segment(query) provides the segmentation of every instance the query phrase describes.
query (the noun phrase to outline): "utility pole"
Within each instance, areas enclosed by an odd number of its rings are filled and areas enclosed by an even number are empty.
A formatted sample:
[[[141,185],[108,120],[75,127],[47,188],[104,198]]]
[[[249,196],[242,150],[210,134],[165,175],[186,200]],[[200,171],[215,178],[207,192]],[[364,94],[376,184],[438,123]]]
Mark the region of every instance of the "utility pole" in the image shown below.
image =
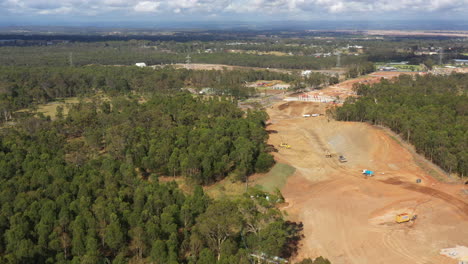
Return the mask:
[[[69,66],[72,67],[73,67],[73,52],[70,52],[69,55]]]
[[[191,58],[190,54],[188,54],[186,58],[186,62],[185,60],[186,64],[186,68],[189,69],[190,68]]]
[[[338,52],[337,55],[337,60],[336,67],[341,67],[341,52]]]
[[[443,48],[441,48],[443,47],[439,48],[439,65],[442,65],[443,63]]]

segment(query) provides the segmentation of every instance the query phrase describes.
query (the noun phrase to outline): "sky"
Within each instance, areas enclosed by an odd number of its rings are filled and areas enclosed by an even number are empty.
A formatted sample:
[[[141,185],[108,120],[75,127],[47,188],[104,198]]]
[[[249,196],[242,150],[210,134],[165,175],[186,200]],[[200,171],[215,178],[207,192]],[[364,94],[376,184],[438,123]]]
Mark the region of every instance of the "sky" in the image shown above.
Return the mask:
[[[403,20],[409,19],[442,20],[468,20],[468,0],[52,0],[0,0],[0,22],[4,25],[81,25],[92,25],[99,26],[99,23],[122,23],[153,22],[178,23],[186,21],[241,21],[260,22],[289,20],[300,21],[329,20],[366,20],[373,21],[398,19]]]

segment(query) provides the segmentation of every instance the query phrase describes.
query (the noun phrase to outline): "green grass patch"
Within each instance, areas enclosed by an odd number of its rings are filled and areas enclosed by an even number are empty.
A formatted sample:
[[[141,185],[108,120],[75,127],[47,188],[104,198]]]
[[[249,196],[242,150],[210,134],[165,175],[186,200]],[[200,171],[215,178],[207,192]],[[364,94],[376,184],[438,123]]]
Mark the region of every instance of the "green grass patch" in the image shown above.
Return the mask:
[[[255,181],[256,186],[267,192],[273,192],[277,189],[281,189],[286,183],[288,177],[294,174],[295,168],[286,164],[277,163],[266,175]]]
[[[231,179],[227,178],[211,186],[205,188],[205,191],[211,198],[216,199],[220,199],[233,197],[240,196],[245,192],[246,188],[246,184],[242,182],[233,182]]]
[[[63,112],[65,116],[68,113],[70,104],[75,104],[79,102],[79,99],[76,97],[71,97],[69,98],[59,98],[52,102],[35,106],[35,110],[33,108],[29,108],[23,109],[17,111],[18,113],[35,111],[36,113],[42,113],[46,116],[50,116],[53,119],[55,119],[57,111],[56,111],[58,106],[64,107],[63,108]]]
[[[73,98],[68,98],[58,101],[52,102],[38,106],[37,111],[38,113],[42,113],[46,116],[50,116],[53,119],[55,119],[57,111],[57,107],[59,106],[63,107],[64,111],[63,110],[64,115],[68,115],[69,105],[72,104],[77,104],[79,101],[79,99],[75,97],[71,97]]]
[[[378,62],[380,63],[375,63],[376,67],[386,66],[389,67],[393,67],[399,70],[410,71],[421,71],[422,69],[423,68],[419,65],[403,65],[384,63]]]
[[[276,189],[280,189],[286,184],[287,178],[295,172],[295,168],[286,164],[277,163],[269,172],[253,180],[249,180],[248,187],[255,187],[267,192],[274,193]],[[217,183],[210,186],[204,188],[205,192],[214,199],[233,198],[231,197],[241,196],[246,190],[246,183],[244,182],[233,181],[230,177],[228,177]]]

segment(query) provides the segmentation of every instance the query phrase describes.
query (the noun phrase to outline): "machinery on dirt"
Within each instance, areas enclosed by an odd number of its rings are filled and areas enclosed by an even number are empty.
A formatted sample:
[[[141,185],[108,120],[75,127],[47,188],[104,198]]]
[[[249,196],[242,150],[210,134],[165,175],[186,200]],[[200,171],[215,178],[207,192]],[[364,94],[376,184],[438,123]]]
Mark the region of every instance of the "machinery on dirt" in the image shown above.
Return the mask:
[[[325,157],[328,158],[332,158],[332,154],[327,150],[325,153]]]
[[[411,215],[407,213],[401,213],[403,214],[398,214],[395,219],[396,222],[399,223],[403,223],[411,221],[415,221],[417,219],[417,215]]]
[[[347,159],[342,155],[339,156],[339,160],[342,164],[343,163],[347,162]]]
[[[282,148],[290,149],[291,147],[289,144],[285,143],[281,143],[279,146]]]
[[[284,143],[286,142],[283,137],[282,135],[281,138],[281,142],[282,142],[279,146],[279,147],[287,149],[290,149],[291,147],[288,143]]]
[[[362,172],[362,174],[364,174],[366,176],[370,177],[374,176],[374,172],[366,169],[365,168]]]

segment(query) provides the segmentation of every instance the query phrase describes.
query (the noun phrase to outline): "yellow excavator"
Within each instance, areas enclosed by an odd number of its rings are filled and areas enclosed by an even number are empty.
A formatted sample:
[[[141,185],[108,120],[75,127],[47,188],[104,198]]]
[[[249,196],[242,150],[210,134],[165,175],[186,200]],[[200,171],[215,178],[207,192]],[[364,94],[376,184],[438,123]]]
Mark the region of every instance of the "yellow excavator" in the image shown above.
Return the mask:
[[[282,148],[290,149],[291,147],[287,142],[286,144],[282,136],[281,137],[282,142],[279,146]]]
[[[416,220],[417,216],[418,215],[411,215],[407,213],[401,213],[403,214],[398,214],[395,219],[397,223],[403,223]]]

